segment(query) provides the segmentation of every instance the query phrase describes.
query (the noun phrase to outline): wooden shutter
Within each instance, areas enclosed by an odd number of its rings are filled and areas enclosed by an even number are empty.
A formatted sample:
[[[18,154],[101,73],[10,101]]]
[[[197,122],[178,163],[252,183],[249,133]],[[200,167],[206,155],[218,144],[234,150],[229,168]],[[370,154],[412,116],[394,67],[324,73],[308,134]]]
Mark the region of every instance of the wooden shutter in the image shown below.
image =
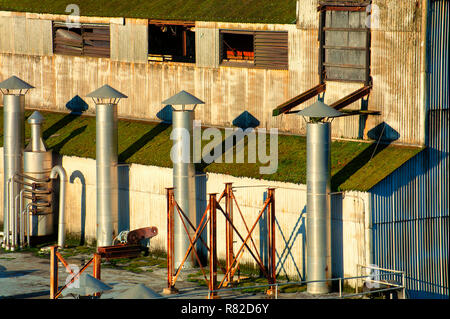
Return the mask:
[[[254,48],[255,56],[254,61],[255,67],[273,69],[288,69],[288,32],[258,31],[254,33]]]
[[[54,22],[53,29],[54,27],[54,53],[81,56],[87,56],[109,58],[110,56],[110,32],[109,25],[87,24],[81,24],[79,28],[68,28],[66,24],[62,22]]]

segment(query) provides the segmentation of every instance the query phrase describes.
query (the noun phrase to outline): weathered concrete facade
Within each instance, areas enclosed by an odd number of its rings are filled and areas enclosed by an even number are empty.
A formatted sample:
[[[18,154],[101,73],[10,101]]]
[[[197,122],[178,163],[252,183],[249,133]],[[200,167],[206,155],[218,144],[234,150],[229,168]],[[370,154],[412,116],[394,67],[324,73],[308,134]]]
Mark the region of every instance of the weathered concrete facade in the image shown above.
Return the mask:
[[[68,16],[43,14],[0,12],[0,79],[15,74],[39,88],[31,92],[28,101],[31,106],[51,110],[66,110],[65,104],[77,95],[84,98],[85,94],[107,82],[130,96],[119,109],[119,116],[158,120],[157,114],[162,108],[161,101],[183,89],[203,99],[207,106],[199,110],[197,117],[206,125],[230,126],[233,120],[246,110],[260,121],[260,126],[298,134],[305,134],[304,122],[295,116],[272,117],[272,110],[280,104],[318,84],[318,34],[319,16],[317,10],[318,0],[302,0],[298,10],[297,24],[261,24],[210,22],[195,21],[196,39],[196,63],[147,62],[148,40],[147,19],[80,17],[80,22],[109,23],[111,35],[111,59],[80,57],[53,54],[51,21],[64,21]],[[333,124],[333,136],[347,138],[367,138],[368,132],[382,123],[388,124],[383,132],[385,138],[408,144],[424,144],[424,115],[423,90],[420,78],[422,61],[421,2],[411,0],[405,1],[377,0],[372,3],[379,9],[378,13],[373,12],[372,18],[378,21],[377,27],[371,30],[371,72],[373,87],[368,100],[368,109],[380,111],[381,115],[368,117],[354,116],[336,119]],[[219,29],[287,31],[289,40],[289,70],[276,70],[221,66],[219,52]],[[330,104],[361,87],[363,83],[337,82],[327,81],[325,102]],[[361,101],[357,101],[346,108],[361,109]],[[90,113],[94,109],[91,101],[85,100],[90,106]],[[309,101],[299,108],[308,106]]]

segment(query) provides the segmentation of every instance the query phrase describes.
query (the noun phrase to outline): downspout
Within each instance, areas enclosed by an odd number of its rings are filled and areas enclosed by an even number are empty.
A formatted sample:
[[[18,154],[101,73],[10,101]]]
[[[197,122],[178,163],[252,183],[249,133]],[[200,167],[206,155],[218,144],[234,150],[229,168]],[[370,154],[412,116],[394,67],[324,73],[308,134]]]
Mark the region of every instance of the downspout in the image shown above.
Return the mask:
[[[421,84],[421,98],[422,104],[421,111],[423,127],[423,131],[421,141],[422,145],[428,145],[428,112],[429,108],[428,101],[428,42],[428,22],[429,0],[422,0],[421,35],[421,64],[420,68]]]
[[[66,172],[63,167],[57,165],[52,168],[50,175],[50,179],[56,179],[58,175],[60,179],[59,209],[58,235],[58,246],[62,248],[64,247],[65,239],[65,192],[66,188],[67,176]]]

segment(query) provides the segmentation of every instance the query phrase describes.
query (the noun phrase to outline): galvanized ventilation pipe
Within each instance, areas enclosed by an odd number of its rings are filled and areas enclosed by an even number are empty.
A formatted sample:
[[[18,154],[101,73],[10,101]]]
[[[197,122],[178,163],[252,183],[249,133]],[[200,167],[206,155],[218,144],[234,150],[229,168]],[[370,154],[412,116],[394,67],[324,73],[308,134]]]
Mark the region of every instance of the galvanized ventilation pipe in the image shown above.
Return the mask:
[[[66,190],[67,176],[66,172],[62,166],[57,165],[52,168],[50,175],[50,179],[56,179],[59,175],[60,181],[59,207],[58,237],[58,246],[63,248],[65,243],[65,194]]]
[[[113,240],[118,233],[118,148],[117,115],[117,103],[122,98],[128,97],[107,85],[105,85],[100,88],[86,95],[92,98],[96,106],[96,172],[97,182],[96,186],[97,194],[97,247],[113,245]]]
[[[193,158],[193,123],[195,115],[194,112],[197,104],[204,104],[204,102],[185,91],[182,91],[161,103],[171,105],[173,109],[172,118],[173,130],[171,134],[171,138],[174,142],[171,154],[173,165],[173,181],[175,201],[192,224],[197,228],[196,211],[196,185],[195,168]],[[188,229],[189,235],[192,239],[196,231],[189,227],[186,220],[183,221],[175,209],[174,224],[174,265],[177,269],[183,260],[190,243],[185,227]],[[183,266],[189,268],[196,265],[192,252],[186,260]],[[174,105],[181,105],[181,108],[175,108]],[[187,109],[186,105],[192,106]]]
[[[331,142],[331,123],[327,120],[342,115],[341,113],[318,100],[317,102],[298,113],[304,117],[309,117],[307,124],[307,223],[306,231],[307,247],[307,281],[317,281],[307,283],[307,292],[313,294],[319,294],[328,293],[331,289],[331,281],[325,281],[331,278],[332,273],[331,264],[331,200],[330,196],[331,166],[330,148]]]
[[[34,87],[15,76],[13,76],[8,79],[0,83],[0,90],[3,94],[4,114],[4,127],[3,125],[4,139],[3,147],[4,155],[4,190],[8,189],[8,181],[11,180],[11,196],[4,196],[3,208],[4,232],[4,238],[2,246],[7,249],[14,248],[16,244],[15,240],[10,241],[10,235],[16,224],[13,214],[13,210],[8,209],[15,204],[10,202],[10,197],[14,198],[15,194],[19,194],[20,190],[20,186],[12,182],[13,175],[17,172],[21,173],[23,169],[24,132],[24,117],[25,95],[29,89]],[[9,225],[13,226],[12,230]]]

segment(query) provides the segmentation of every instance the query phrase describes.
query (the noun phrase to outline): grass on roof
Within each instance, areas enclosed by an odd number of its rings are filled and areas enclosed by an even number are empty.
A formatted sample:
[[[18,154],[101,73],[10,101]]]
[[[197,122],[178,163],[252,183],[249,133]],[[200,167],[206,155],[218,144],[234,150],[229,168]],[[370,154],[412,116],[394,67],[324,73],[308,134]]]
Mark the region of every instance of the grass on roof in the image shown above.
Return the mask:
[[[118,0],[72,1],[74,0],[0,0],[0,10],[40,13],[71,14],[65,11],[67,6],[74,3],[79,6],[81,16],[119,17],[153,19],[205,21],[218,21],[252,23],[268,23],[291,24],[296,22],[296,0],[176,0],[130,0],[126,1]]]
[[[331,147],[331,163],[332,187],[333,191],[342,190],[352,190],[367,191],[408,160],[420,152],[421,148],[348,141],[333,141]],[[162,123],[154,123],[125,120],[119,120],[118,127],[118,144],[119,162],[158,166],[171,168],[170,152],[172,145],[170,138],[171,125]],[[306,184],[306,138],[302,136],[278,135],[278,170],[273,174],[268,175],[260,174],[259,168],[268,164],[256,163],[224,163],[198,164],[197,169],[207,172],[220,173],[240,177],[245,177],[302,184]],[[44,140],[48,148],[62,155],[95,158],[95,137],[96,133],[95,124],[95,117],[61,113],[41,112],[45,118],[42,130]],[[0,114],[0,146],[3,146],[3,110]],[[30,126],[26,124],[25,136],[27,145],[30,135]],[[26,117],[31,115],[32,111],[26,110]],[[247,160],[247,148],[245,148],[245,159]],[[203,145],[210,142],[204,140]]]

